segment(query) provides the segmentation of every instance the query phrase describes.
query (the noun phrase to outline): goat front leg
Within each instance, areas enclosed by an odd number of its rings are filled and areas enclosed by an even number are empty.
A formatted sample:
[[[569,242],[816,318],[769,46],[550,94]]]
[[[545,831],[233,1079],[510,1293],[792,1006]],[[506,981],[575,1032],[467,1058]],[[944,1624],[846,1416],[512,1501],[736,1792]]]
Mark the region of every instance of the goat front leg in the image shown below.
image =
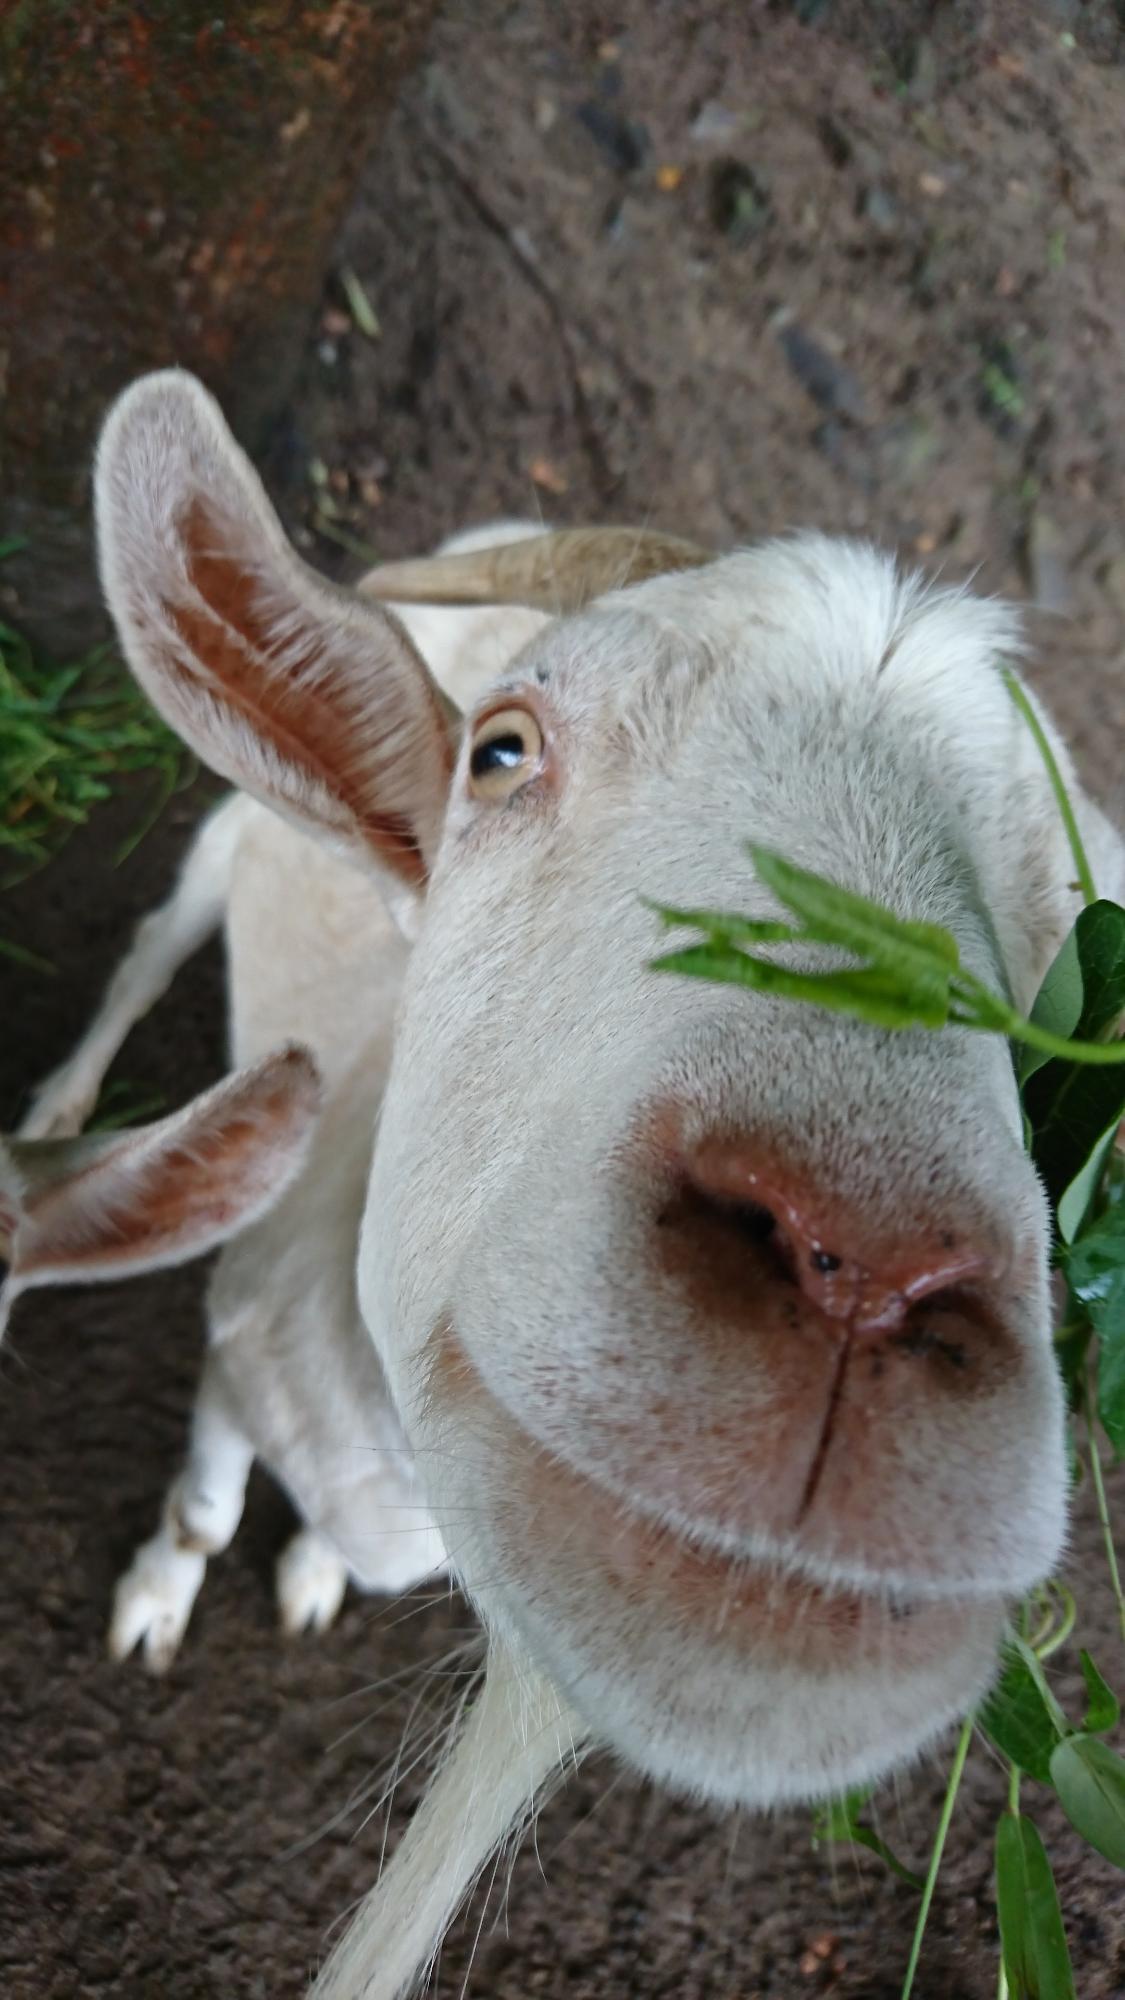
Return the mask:
[[[140,921],[130,949],[112,976],[99,1010],[77,1049],[39,1086],[18,1136],[35,1139],[73,1136],[80,1132],[95,1105],[106,1072],[133,1026],[161,997],[182,963],[195,952],[222,920],[226,910],[234,853],[250,801],[236,795],[205,818],[186,856],[176,887],[167,901]]]
[[[208,1362],[195,1408],[188,1462],[167,1493],[161,1524],[156,1534],[139,1548],[117,1586],[108,1642],[111,1657],[122,1661],[140,1644],[147,1667],[162,1673],[172,1661],[185,1631],[205,1573],[207,1559],[228,1547],[242,1516],[246,1486],[255,1453],[231,1413]]]

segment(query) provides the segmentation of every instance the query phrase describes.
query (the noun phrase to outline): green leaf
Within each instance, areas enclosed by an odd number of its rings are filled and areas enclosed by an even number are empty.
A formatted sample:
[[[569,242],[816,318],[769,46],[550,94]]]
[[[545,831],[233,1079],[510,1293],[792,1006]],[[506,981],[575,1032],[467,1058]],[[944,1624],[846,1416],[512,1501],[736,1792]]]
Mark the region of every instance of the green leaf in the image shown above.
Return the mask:
[[[991,1741],[1013,1763],[1030,1776],[1048,1784],[1051,1780],[1051,1757],[1065,1734],[1065,1720],[1049,1691],[1039,1662],[1023,1641],[1014,1639],[1005,1650],[1005,1664],[1001,1681],[978,1710],[978,1722]]]
[[[1072,1038],[1081,1016],[1084,990],[1075,929],[1071,928],[1051,965],[1038,992],[1029,1017],[1034,1024],[1064,1039]],[[1019,1072],[1021,1086],[1050,1059],[1045,1052],[1024,1046],[1020,1053]]]
[[[1098,1220],[1084,1231],[1063,1261],[1071,1294],[1096,1330],[1099,1346],[1097,1390],[1099,1418],[1118,1457],[1125,1456],[1125,1207],[1118,1197]]]
[[[803,919],[807,936],[825,943],[835,944],[881,963],[907,962],[914,957],[953,972],[960,964],[957,942],[944,927],[899,917],[879,905],[790,862],[773,851],[751,843],[747,846],[759,877],[787,907]]]
[[[1086,1732],[1100,1733],[1114,1729],[1120,1718],[1120,1705],[1117,1697],[1101,1675],[1088,1652],[1082,1648],[1080,1655],[1081,1667],[1087,1691],[1087,1706],[1083,1727]]]
[[[858,1814],[870,1801],[874,1794],[874,1787],[869,1785],[855,1789],[841,1797],[837,1796],[819,1805],[814,1813],[813,1834],[814,1840],[848,1841],[859,1823]]]
[[[1078,958],[1082,982],[1082,1006],[1071,1032],[1078,1039],[1101,1040],[1112,1030],[1125,1010],[1125,909],[1108,899],[1100,899],[1079,914],[1072,933]]]
[[[825,1841],[862,1846],[875,1854],[902,1880],[914,1889],[922,1891],[923,1879],[904,1865],[876,1832],[858,1818],[858,1813],[870,1800],[874,1788],[869,1787],[851,1792],[820,1807],[814,1816],[813,1829],[813,1847]]]
[[[692,928],[704,933],[708,940],[720,944],[747,944],[769,942],[793,942],[798,937],[792,925],[774,920],[755,920],[736,915],[664,905],[642,897],[641,902],[656,914],[668,928]]]
[[[1091,1846],[1118,1867],[1125,1869],[1125,1760],[1097,1737],[1075,1734],[1059,1744],[1051,1759],[1050,1776],[1069,1821]]]
[[[1084,1165],[1059,1198],[1056,1210],[1057,1232],[1062,1241],[1068,1244],[1073,1243],[1081,1231],[1102,1180],[1107,1160],[1116,1140],[1120,1119],[1115,1115],[1088,1157]]]
[[[931,995],[904,994],[900,982],[882,971],[872,968],[824,973],[805,973],[731,947],[698,945],[664,955],[650,962],[651,970],[677,973],[738,985],[857,1016],[874,1025],[891,1028],[919,1026],[940,1027],[947,1013]]]
[[[0,936],[0,955],[15,963],[35,971],[53,976],[57,970],[55,965],[29,949],[13,941]]]
[[[1118,1198],[1102,1215],[1085,1230],[1063,1259],[1067,1280],[1074,1297],[1089,1314],[1095,1325],[1105,1322],[1104,1308],[1114,1301],[1116,1284],[1125,1273],[1125,1207]]]
[[[1033,1129],[1035,1159],[1053,1204],[1060,1203],[1125,1110],[1125,1067],[1096,1068],[1054,1057],[1026,1080],[1022,1098]],[[1082,1006],[1072,1031],[1075,1039],[1104,1044],[1125,1011],[1125,911],[1115,904],[1099,900],[1080,913],[1073,933],[1083,986]]]
[[[996,1889],[1004,1968],[1011,2000],[1076,2000],[1066,1938],[1050,1863],[1036,1828],[1028,1817],[1005,1812],[998,1825],[996,1843]]]
[[[1055,1336],[1055,1354],[1066,1392],[1068,1410],[1073,1414],[1082,1408],[1085,1386],[1085,1363],[1090,1340],[1093,1336],[1093,1328],[1084,1317],[1077,1325],[1067,1326],[1066,1331]],[[1073,1452],[1073,1437],[1070,1444]]]

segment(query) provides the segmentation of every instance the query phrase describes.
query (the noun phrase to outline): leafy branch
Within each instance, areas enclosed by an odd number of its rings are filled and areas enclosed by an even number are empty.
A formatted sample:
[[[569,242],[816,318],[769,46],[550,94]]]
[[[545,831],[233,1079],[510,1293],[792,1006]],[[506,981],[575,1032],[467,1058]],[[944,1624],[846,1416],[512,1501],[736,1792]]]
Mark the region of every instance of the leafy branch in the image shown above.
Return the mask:
[[[885,1029],[962,1027],[1000,1034],[1041,1054],[1098,1066],[1125,1066],[1125,1042],[1089,1040],[1059,1035],[1034,1016],[1026,1018],[962,965],[957,940],[943,927],[900,917],[755,843],[746,847],[759,879],[799,921],[761,920],[650,904],[668,927],[691,927],[703,933],[704,941],[656,958],[651,969],[736,984],[845,1013]],[[810,973],[759,955],[751,947],[761,945],[825,945],[852,953],[860,965]],[[1110,912],[1117,906],[1093,904]]]

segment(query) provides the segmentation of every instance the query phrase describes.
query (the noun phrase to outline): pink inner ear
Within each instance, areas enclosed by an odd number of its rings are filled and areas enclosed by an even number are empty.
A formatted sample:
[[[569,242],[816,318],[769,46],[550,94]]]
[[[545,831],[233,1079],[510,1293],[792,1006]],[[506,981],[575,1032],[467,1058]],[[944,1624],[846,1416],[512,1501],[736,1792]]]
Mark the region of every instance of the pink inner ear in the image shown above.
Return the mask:
[[[76,1278],[129,1267],[143,1268],[209,1246],[231,1232],[277,1181],[277,1146],[282,1145],[292,1109],[291,1077],[282,1069],[275,1090],[256,1093],[243,1111],[219,1111],[214,1122],[194,1119],[186,1124],[180,1143],[162,1145],[146,1157],[92,1165],[85,1173],[51,1191],[36,1205],[20,1243],[17,1263],[19,1279],[34,1282],[40,1271]],[[89,1186],[85,1201],[79,1197],[84,1181]]]
[[[407,814],[372,808],[370,755],[381,712],[388,712],[387,735],[402,735],[401,707],[410,697],[431,705],[435,739],[441,746],[446,786],[452,772],[452,751],[438,702],[421,665],[409,696],[392,682],[381,691],[372,672],[370,688],[371,713],[356,713],[356,693],[343,676],[334,687],[324,638],[306,618],[307,640],[280,639],[261,610],[261,591],[252,570],[214,551],[224,536],[202,501],[193,501],[181,528],[191,582],[209,608],[211,617],[192,607],[166,602],[164,608],[194,658],[206,663],[207,677],[221,688],[221,697],[290,767],[314,780],[343,804],[358,831],[384,861],[413,886],[423,885],[428,869],[414,828]]]

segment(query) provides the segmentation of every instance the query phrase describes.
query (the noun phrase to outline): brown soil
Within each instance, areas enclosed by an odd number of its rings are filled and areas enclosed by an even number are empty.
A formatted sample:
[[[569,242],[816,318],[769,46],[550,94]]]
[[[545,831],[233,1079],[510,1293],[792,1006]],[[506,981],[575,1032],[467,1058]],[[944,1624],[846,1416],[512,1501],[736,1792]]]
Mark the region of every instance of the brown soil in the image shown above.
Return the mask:
[[[308,355],[305,385],[269,467],[292,527],[334,574],[356,567],[323,527],[397,555],[496,512],[649,521],[723,545],[795,523],[873,534],[954,575],[1037,601],[1035,678],[1070,732],[1089,783],[1122,817],[1125,399],[1125,26],[1110,0],[922,0],[548,5],[548,0],[451,0],[350,218]],[[397,1836],[427,1768],[425,1719],[450,1697],[450,1654],[472,1622],[459,1602],[350,1603],[330,1638],[283,1646],[274,1632],[269,1568],[286,1532],[284,1501],[260,1479],[234,1550],[214,1566],[182,1655],[164,1683],[102,1659],[112,1578],[151,1524],[182,1443],[201,1346],[198,1271],[139,1284],[26,1301],[0,1368],[0,1485],[7,1554],[0,1573],[0,1987],[11,2000],[200,2000],[215,1994],[295,2000],[335,1918],[373,1878],[383,1829],[354,1798],[406,1748],[390,1829]],[[733,1823],[649,1793],[597,1761],[548,1809],[477,1935],[476,1915],[458,1925],[442,1955],[439,1994],[589,1998],[892,2000],[899,1993],[916,1903],[874,1860],[812,1852],[806,1815]],[[5,969],[1,1116],[76,1036],[132,920],[161,890],[202,800],[202,787],[114,874],[110,859],[132,805],[110,809],[41,878],[6,900],[3,930],[55,960],[56,979]],[[985,1753],[973,1759],[915,1990],[927,2000],[984,2000],[996,1991],[990,1845],[1003,1779]],[[1083,2000],[1125,1991],[1125,1890],[1038,1797],[1033,1807],[1052,1849]],[[221,968],[212,950],[132,1042],[119,1071],[181,1100],[222,1067]],[[1122,1651],[1086,1498],[1074,1545],[1085,1641],[1117,1680]],[[936,1756],[882,1798],[883,1831],[915,1863],[926,1854],[945,1774]],[[350,324],[339,271],[360,277],[382,328],[372,341]]]

